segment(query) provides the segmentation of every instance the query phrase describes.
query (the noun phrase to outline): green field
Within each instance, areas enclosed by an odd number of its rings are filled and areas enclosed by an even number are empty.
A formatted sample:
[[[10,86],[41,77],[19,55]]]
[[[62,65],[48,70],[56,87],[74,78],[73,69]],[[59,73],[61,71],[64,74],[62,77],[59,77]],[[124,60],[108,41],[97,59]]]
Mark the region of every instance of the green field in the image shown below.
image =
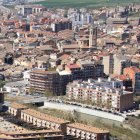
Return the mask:
[[[109,6],[124,5],[131,3],[140,3],[140,0],[47,0],[40,2],[36,2],[42,4],[45,6],[50,7],[90,7],[88,8],[93,7],[98,7]]]

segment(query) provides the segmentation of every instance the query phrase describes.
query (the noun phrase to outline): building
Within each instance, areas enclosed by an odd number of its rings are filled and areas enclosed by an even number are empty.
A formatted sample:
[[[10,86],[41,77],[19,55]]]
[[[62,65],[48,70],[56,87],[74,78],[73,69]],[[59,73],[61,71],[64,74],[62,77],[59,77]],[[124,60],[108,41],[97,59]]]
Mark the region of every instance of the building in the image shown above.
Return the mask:
[[[66,124],[70,123],[68,122],[70,121],[65,121],[65,120],[53,117],[43,113],[41,113],[35,110],[31,109],[24,109],[26,110],[21,110],[21,120],[23,120],[25,122],[30,123],[38,127],[43,127],[49,129],[56,130],[60,130],[65,133],[66,133]]]
[[[100,64],[97,63],[97,64],[93,62],[86,60],[88,61],[84,60],[80,60],[75,63],[72,63],[65,65],[64,70],[69,72],[71,73],[73,78],[71,79],[75,80],[82,79],[84,80],[85,79],[87,80],[89,78],[93,78],[95,79],[99,77],[103,77],[104,66]]]
[[[72,30],[72,22],[68,20],[59,20],[61,21],[56,21],[52,23],[51,22],[51,27],[53,32],[58,32],[62,30],[66,30],[67,29]]]
[[[128,91],[125,91],[123,88],[123,81],[112,79],[111,78],[105,79],[98,78],[98,82],[97,80],[90,79],[87,81],[74,81],[73,83],[69,83],[67,86],[66,95],[67,93],[68,98],[74,100],[79,101],[84,101],[97,106],[106,110],[121,111],[119,112],[126,110],[131,109],[134,107],[133,102],[133,93]]]
[[[33,131],[25,130],[27,131],[22,131],[8,132],[4,132],[2,131],[0,135],[0,139],[5,140],[29,140],[29,139],[32,140],[38,140],[42,139],[49,140],[64,140],[64,136],[62,132],[63,131],[57,130],[41,130]]]
[[[33,140],[40,140],[41,138],[47,140],[64,140],[64,136],[61,130],[30,130],[25,128],[21,126],[15,125],[15,124],[8,121],[5,118],[1,117],[0,118],[1,125],[0,128],[0,139],[3,140],[30,140],[28,139]]]
[[[27,107],[17,103],[12,103],[9,108],[8,111],[12,116],[14,111],[14,116],[23,121],[31,125],[31,124],[35,126],[44,129],[42,130],[33,131],[29,130],[27,132],[26,128],[23,128],[7,121],[0,117],[1,124],[0,131],[1,131],[0,136],[1,139],[5,139],[5,138],[7,135],[10,140],[15,139],[16,139],[20,140],[21,138],[26,139],[28,139],[30,135],[30,139],[36,139],[38,140],[41,136],[47,140],[64,140],[64,134],[66,138],[70,136],[71,136],[72,139],[78,138],[82,139],[91,140],[108,140],[109,136],[109,131],[98,128],[93,127],[77,123],[71,123],[68,121],[54,117],[48,115],[37,111],[32,109],[27,108]],[[15,115],[16,114],[18,114],[19,112],[19,116]],[[7,130],[7,126],[9,126],[8,128]]]
[[[132,80],[132,84],[134,92],[134,93],[139,94],[140,90],[140,69],[136,67],[132,66],[132,67],[125,68],[123,74],[127,76]]]
[[[44,6],[40,5],[16,5],[15,9],[17,9],[18,13],[26,16],[30,14],[36,13],[40,13],[46,10],[46,8]]]
[[[110,54],[106,56],[103,56],[102,64],[104,65],[104,73],[108,75],[111,74],[115,74],[119,75],[123,74],[123,69],[127,67],[130,67],[132,63],[130,62],[132,61],[124,56],[119,56],[111,54]]]
[[[76,123],[72,123],[74,124],[68,124],[67,127],[67,135],[71,135],[76,138],[90,140],[109,140],[109,131],[100,129],[98,128],[93,127],[82,124]]]
[[[86,80],[89,78],[93,78],[95,79],[99,77],[103,77],[103,65],[99,64],[90,63],[86,63],[82,61],[80,61],[76,63],[72,63],[65,65],[65,64],[56,69],[59,72],[53,71],[49,71],[42,69],[35,69],[30,72],[30,86],[31,92],[40,93],[45,93],[46,95],[46,96],[50,94],[57,95],[61,95],[66,93],[66,86],[70,81],[81,79]]]
[[[132,78],[131,80],[128,76],[124,75],[117,75],[116,77],[116,75],[112,78],[123,81],[123,89],[125,89],[127,91],[133,91],[132,84]]]
[[[91,49],[91,50],[96,48],[97,46],[97,34],[98,30],[97,27],[93,27],[95,28],[91,27],[89,33],[89,49]]]
[[[8,108],[8,113],[16,117],[20,118],[21,116],[21,110],[27,109],[28,107],[24,105],[16,103],[15,101],[13,104],[12,102]]]
[[[104,65],[104,72],[106,75],[113,74],[114,68],[114,61],[113,54],[110,54],[106,56],[103,56],[102,64]]]
[[[4,102],[4,92],[0,92],[0,111],[2,111]]]
[[[86,25],[93,24],[93,18],[92,14],[87,12],[88,11],[82,11],[80,12],[76,10],[74,11],[73,9],[69,9],[68,14],[68,18],[71,22],[72,20],[72,26],[74,27],[78,26],[79,27],[83,27],[81,26]]]
[[[60,78],[59,73],[55,71],[49,71],[42,69],[35,69],[31,71],[30,74],[30,90],[31,88],[32,92],[41,93],[50,94],[48,93],[55,95],[61,95],[62,91],[61,85],[62,85]]]
[[[103,65],[96,63],[95,63],[90,60],[79,60],[78,59],[77,64],[81,67],[82,75],[81,79],[86,80],[90,78],[97,79],[99,77],[103,77],[104,67]]]
[[[123,56],[116,56],[115,54],[114,59],[114,74],[120,74],[118,75],[123,74],[123,69],[131,66],[131,60],[128,59]]]

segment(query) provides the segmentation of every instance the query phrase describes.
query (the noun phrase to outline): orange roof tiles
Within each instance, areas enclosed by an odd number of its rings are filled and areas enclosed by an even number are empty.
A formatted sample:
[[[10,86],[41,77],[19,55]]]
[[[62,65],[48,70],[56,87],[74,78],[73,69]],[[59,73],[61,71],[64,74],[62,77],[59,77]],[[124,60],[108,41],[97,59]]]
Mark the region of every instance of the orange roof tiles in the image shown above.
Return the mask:
[[[70,122],[59,118],[53,117],[48,115],[32,109],[25,109],[27,110],[22,110],[23,113],[30,115],[39,119],[52,122],[60,124],[67,123],[68,123]]]
[[[27,109],[28,107],[24,105],[16,103],[15,101],[14,103],[10,104],[10,107],[18,109]]]
[[[70,64],[66,66],[71,69],[79,68],[81,67],[76,64]]]
[[[75,128],[89,132],[96,133],[96,134],[99,133],[109,133],[109,131],[98,128],[86,125],[78,123],[74,123],[72,124],[68,124],[69,127],[71,127]]]
[[[116,78],[121,80],[125,80],[129,78],[128,76],[124,75],[118,75],[113,78]]]
[[[134,66],[132,66],[124,69],[128,69],[131,70],[135,73],[140,72],[140,69]]]

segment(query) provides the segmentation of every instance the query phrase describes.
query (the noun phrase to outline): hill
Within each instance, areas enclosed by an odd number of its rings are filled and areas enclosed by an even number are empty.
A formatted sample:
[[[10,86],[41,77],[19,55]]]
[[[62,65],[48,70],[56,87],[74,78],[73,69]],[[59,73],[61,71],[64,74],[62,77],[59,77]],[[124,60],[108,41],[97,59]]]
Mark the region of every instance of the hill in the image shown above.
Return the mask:
[[[46,1],[36,2],[42,4],[45,6],[50,7],[90,7],[88,8],[93,7],[98,7],[109,6],[124,5],[131,3],[139,3],[140,5],[140,0],[44,0]]]

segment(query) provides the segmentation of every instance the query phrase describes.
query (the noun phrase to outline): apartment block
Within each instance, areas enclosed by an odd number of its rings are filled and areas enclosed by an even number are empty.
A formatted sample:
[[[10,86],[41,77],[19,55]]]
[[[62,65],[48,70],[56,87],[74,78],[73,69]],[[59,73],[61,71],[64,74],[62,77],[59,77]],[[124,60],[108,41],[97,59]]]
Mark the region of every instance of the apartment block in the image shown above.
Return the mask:
[[[44,11],[46,10],[46,7],[39,5],[32,5],[34,6],[30,5],[17,5],[15,8],[17,9],[18,13],[26,16],[30,14],[43,12]]]
[[[132,67],[125,68],[123,74],[127,76],[132,80],[132,84],[134,92],[137,94],[139,94],[140,90],[140,69],[136,67],[132,66]]]
[[[77,123],[72,123],[74,124],[68,124],[67,127],[67,135],[71,135],[76,138],[88,140],[109,140],[109,131],[104,130],[97,128],[81,124]]]
[[[54,95],[60,95],[62,92],[61,84],[62,86],[61,80],[59,75],[60,74],[55,71],[49,71],[41,69],[34,69],[36,70],[32,70],[30,74],[30,88],[34,91],[32,92],[41,93],[52,93]]]
[[[49,129],[56,130],[60,130],[65,133],[66,131],[66,124],[70,123],[68,122],[70,121],[65,121],[65,120],[53,117],[43,113],[41,113],[32,109],[24,109],[26,110],[21,110],[21,120],[22,120],[28,123],[32,123],[34,125],[39,127],[43,127]]]
[[[14,116],[19,118],[21,115],[21,110],[27,109],[28,107],[24,105],[16,103],[15,101],[13,104],[12,102],[8,108],[8,113]]]
[[[113,54],[109,54],[111,55],[103,56],[103,60],[102,63],[104,66],[104,72],[106,75],[113,74],[114,68],[114,61]]]
[[[120,74],[118,75],[123,74],[123,69],[131,66],[131,60],[128,59],[123,56],[124,57],[118,56],[115,55],[114,58],[114,74]]]
[[[73,63],[65,65],[65,70],[70,72],[72,74],[73,80],[84,79],[93,78],[95,79],[99,77],[103,77],[104,66],[100,64],[94,64],[93,62],[87,61],[78,61],[77,63]]]
[[[72,22],[68,20],[59,20],[61,21],[56,21],[52,23],[51,22],[51,27],[53,32],[58,32],[62,30],[66,30],[67,29],[72,30]]]
[[[123,74],[123,69],[127,67],[130,67],[132,63],[131,60],[130,60],[124,56],[119,56],[111,54],[110,54],[106,56],[103,56],[102,64],[104,65],[104,73],[108,75],[111,74],[116,74],[120,75]]]
[[[98,78],[98,81],[91,79],[90,79],[87,81],[74,81],[73,83],[69,83],[67,86],[67,90],[66,93],[69,99],[74,99],[78,101],[80,100],[83,101],[88,101],[90,104],[95,105],[106,110],[121,111],[119,112],[133,108],[133,93],[128,91],[125,91],[123,88],[123,81],[113,79],[109,78],[110,79],[104,79]]]
[[[82,75],[81,79],[85,79],[94,78],[95,79],[99,77],[103,77],[104,66],[100,64],[96,64],[92,62],[89,60],[85,61],[78,61],[77,63],[81,68],[82,73],[83,77]]]

